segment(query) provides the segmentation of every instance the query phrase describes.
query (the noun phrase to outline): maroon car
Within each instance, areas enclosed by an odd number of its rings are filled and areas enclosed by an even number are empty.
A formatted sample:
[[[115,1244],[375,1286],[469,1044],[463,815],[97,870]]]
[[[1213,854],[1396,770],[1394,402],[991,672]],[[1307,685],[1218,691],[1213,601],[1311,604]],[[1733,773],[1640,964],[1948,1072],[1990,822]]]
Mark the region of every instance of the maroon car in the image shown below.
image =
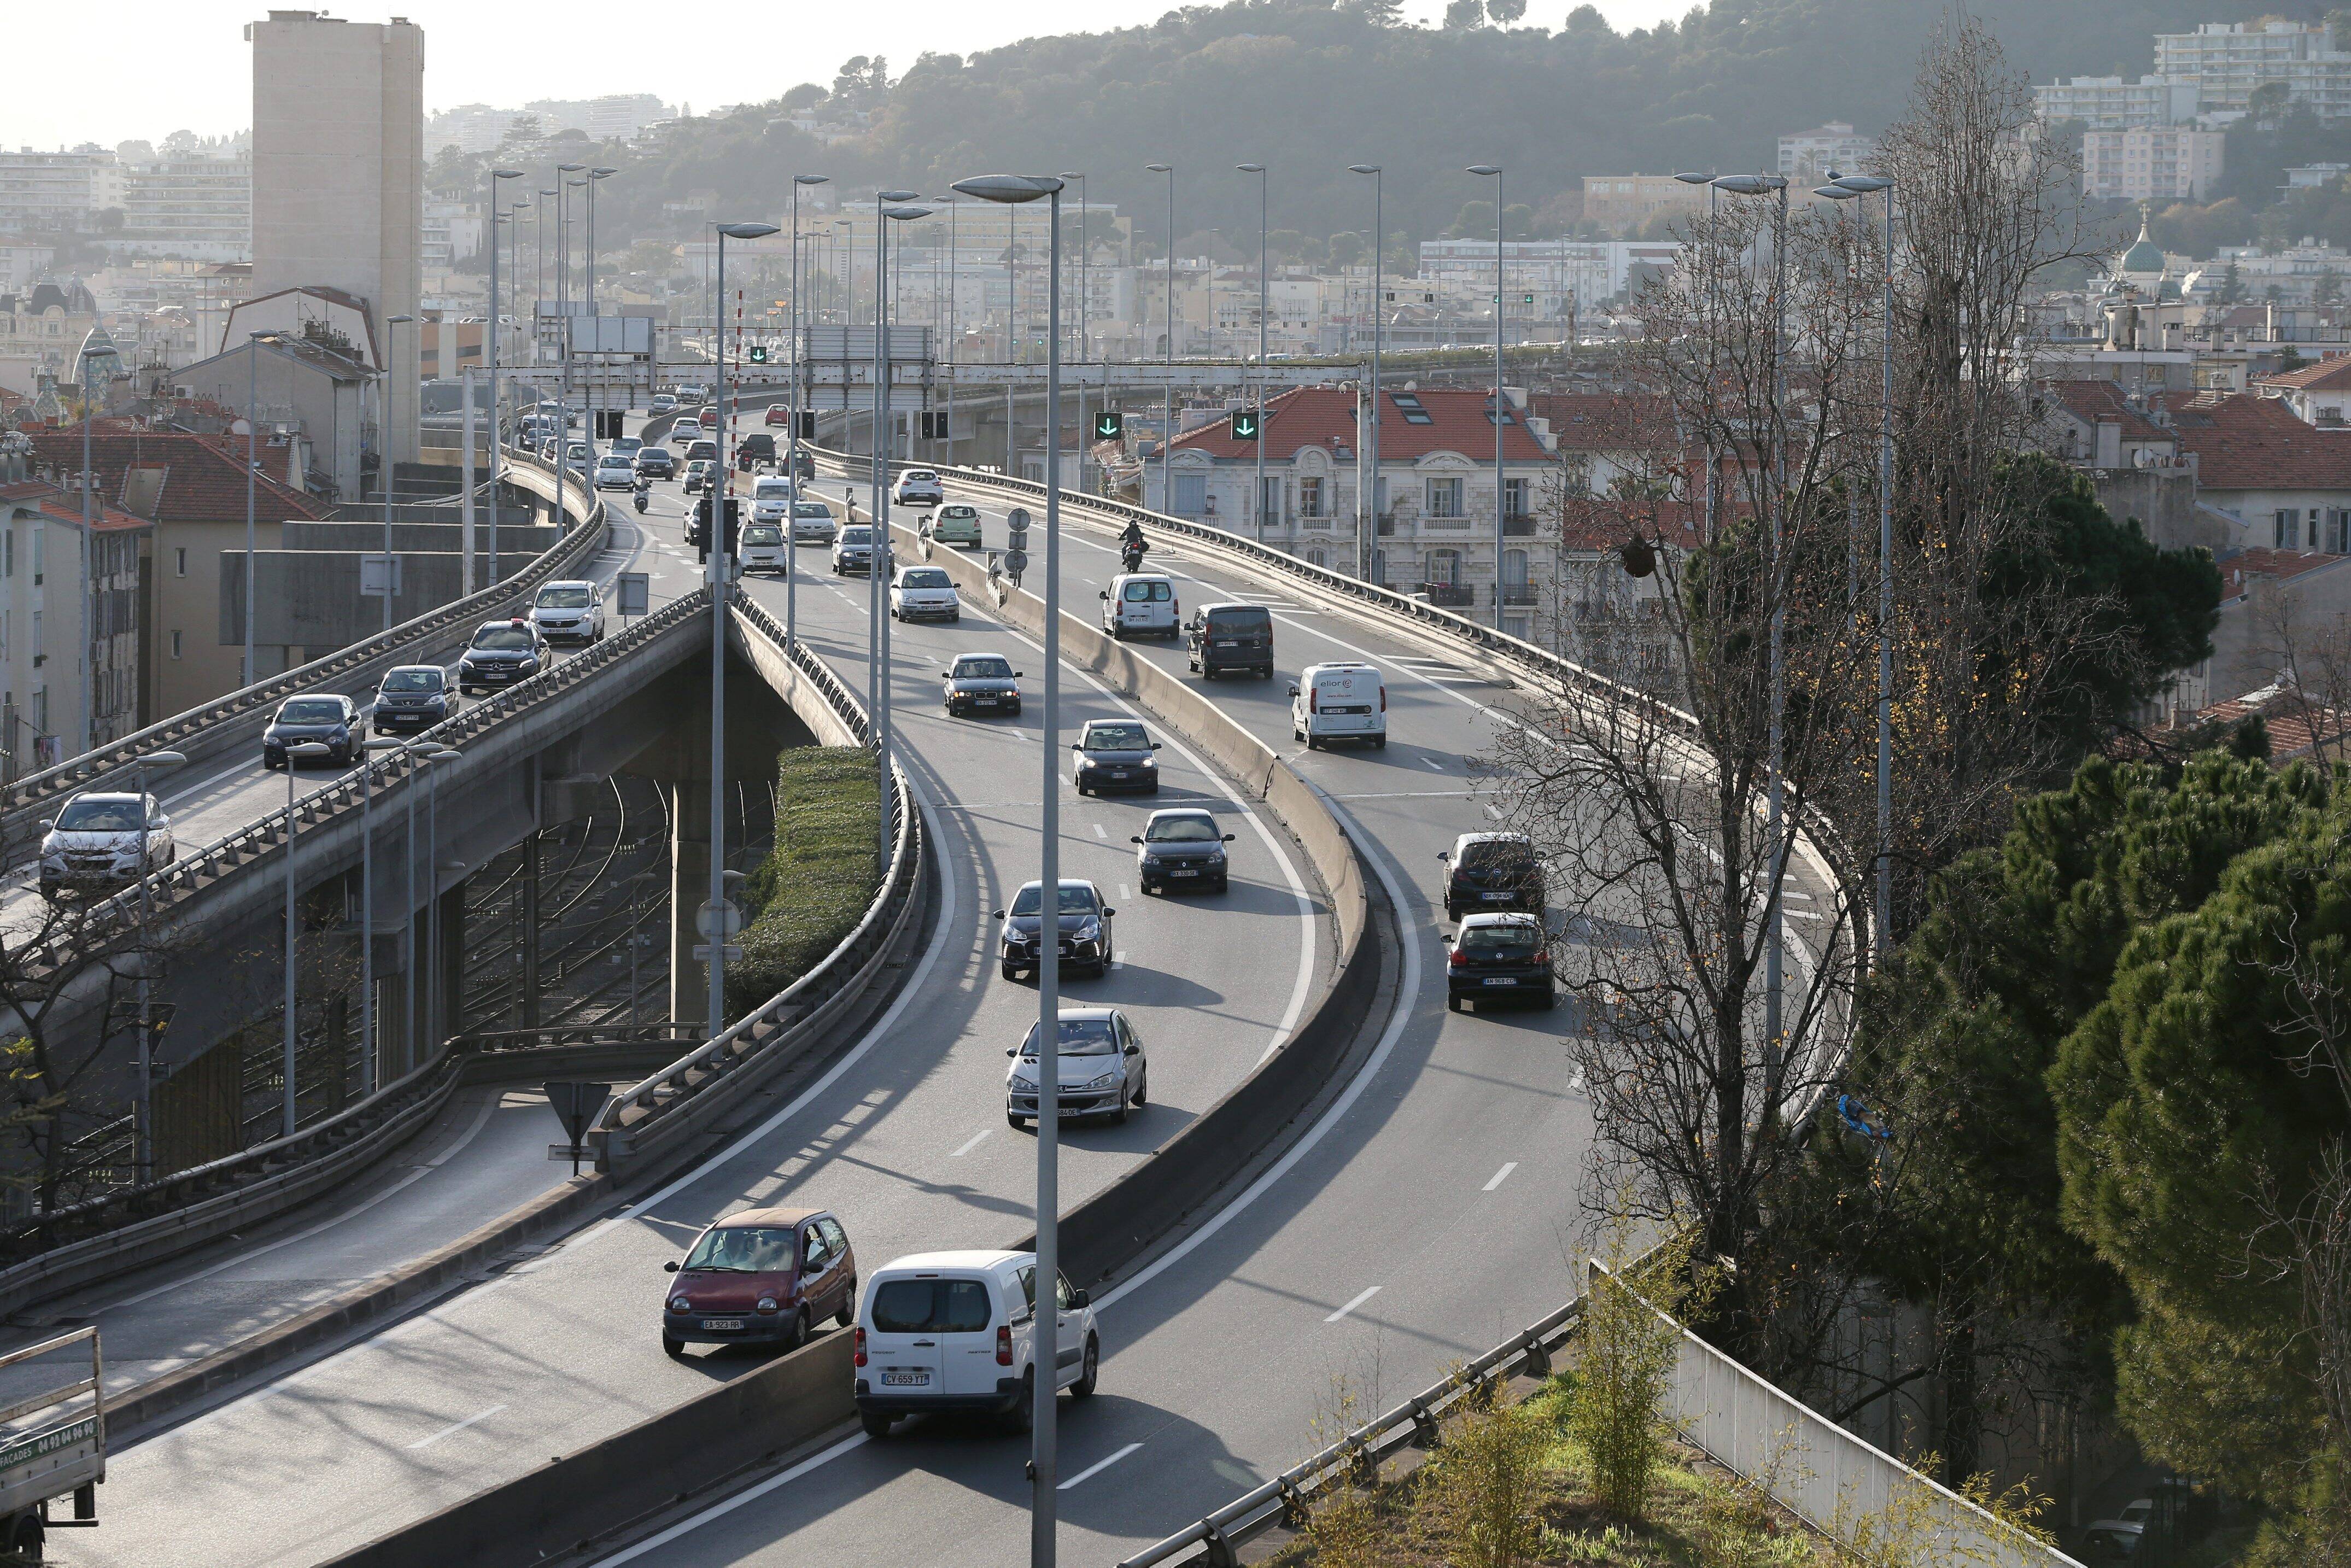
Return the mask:
[[[804,1343],[816,1322],[829,1316],[845,1328],[853,1322],[857,1290],[854,1254],[837,1218],[820,1209],[769,1208],[744,1211],[725,1218],[704,1231],[684,1260],[664,1266],[676,1276],[667,1291],[663,1316],[663,1348],[671,1357],[680,1356],[686,1343],[775,1344],[790,1351]]]

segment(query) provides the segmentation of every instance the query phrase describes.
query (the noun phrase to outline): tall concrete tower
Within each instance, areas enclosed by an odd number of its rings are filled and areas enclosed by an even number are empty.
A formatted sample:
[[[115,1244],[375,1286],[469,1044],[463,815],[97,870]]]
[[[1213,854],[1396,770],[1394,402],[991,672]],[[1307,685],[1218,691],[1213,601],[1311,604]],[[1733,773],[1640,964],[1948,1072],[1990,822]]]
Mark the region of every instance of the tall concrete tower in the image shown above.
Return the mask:
[[[255,297],[308,285],[338,288],[368,303],[374,342],[365,346],[371,359],[388,355],[392,374],[386,450],[394,463],[416,456],[419,400],[419,336],[413,327],[388,327],[390,316],[416,315],[421,298],[423,174],[423,30],[402,17],[379,25],[347,22],[313,11],[275,10],[246,28],[253,48],[253,290]]]

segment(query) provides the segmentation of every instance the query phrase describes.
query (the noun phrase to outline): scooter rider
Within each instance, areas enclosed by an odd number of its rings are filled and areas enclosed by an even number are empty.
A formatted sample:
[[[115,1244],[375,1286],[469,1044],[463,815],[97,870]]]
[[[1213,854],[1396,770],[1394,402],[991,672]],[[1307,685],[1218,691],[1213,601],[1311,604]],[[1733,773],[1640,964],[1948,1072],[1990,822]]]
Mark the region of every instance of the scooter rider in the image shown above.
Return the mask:
[[[1131,571],[1136,569],[1148,547],[1138,523],[1130,519],[1122,536],[1121,544],[1122,558],[1127,570]]]
[[[642,515],[647,511],[649,503],[650,476],[641,476],[635,480],[632,498],[634,509]]]

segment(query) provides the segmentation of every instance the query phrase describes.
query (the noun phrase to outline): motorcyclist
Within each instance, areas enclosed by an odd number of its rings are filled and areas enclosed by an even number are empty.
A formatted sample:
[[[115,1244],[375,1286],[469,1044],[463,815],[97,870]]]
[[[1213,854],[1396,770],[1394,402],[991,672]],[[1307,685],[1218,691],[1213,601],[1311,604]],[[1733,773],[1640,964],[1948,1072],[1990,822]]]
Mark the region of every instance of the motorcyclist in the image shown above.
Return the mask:
[[[1122,558],[1130,571],[1135,569],[1148,547],[1138,523],[1130,519],[1122,536],[1121,542]]]

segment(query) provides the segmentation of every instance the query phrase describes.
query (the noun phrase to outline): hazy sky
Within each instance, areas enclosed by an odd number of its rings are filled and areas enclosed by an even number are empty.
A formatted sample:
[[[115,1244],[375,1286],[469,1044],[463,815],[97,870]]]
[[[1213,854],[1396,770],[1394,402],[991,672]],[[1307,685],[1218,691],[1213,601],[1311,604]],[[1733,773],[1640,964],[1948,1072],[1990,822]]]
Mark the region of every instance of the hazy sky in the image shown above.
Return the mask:
[[[352,21],[383,20],[397,10],[426,29],[428,111],[475,101],[507,107],[536,99],[646,90],[697,109],[772,98],[801,80],[829,81],[840,61],[880,51],[900,70],[923,51],[967,53],[1029,36],[1144,23],[1175,8],[1167,0],[1025,0],[1018,5],[976,5],[967,0],[876,0],[855,5],[820,0],[692,0],[677,7],[595,0],[523,5],[508,0],[383,0],[382,9],[328,9]],[[156,140],[182,128],[209,136],[245,129],[250,119],[250,63],[242,26],[269,7],[210,0],[97,0],[93,9],[50,3],[10,8],[10,53],[21,63],[0,99],[0,148]],[[1692,0],[1596,0],[1620,29],[1686,12]],[[1534,0],[1529,18],[1556,28],[1576,0]],[[1442,10],[1442,0],[1405,0],[1406,13],[1427,21]]]

